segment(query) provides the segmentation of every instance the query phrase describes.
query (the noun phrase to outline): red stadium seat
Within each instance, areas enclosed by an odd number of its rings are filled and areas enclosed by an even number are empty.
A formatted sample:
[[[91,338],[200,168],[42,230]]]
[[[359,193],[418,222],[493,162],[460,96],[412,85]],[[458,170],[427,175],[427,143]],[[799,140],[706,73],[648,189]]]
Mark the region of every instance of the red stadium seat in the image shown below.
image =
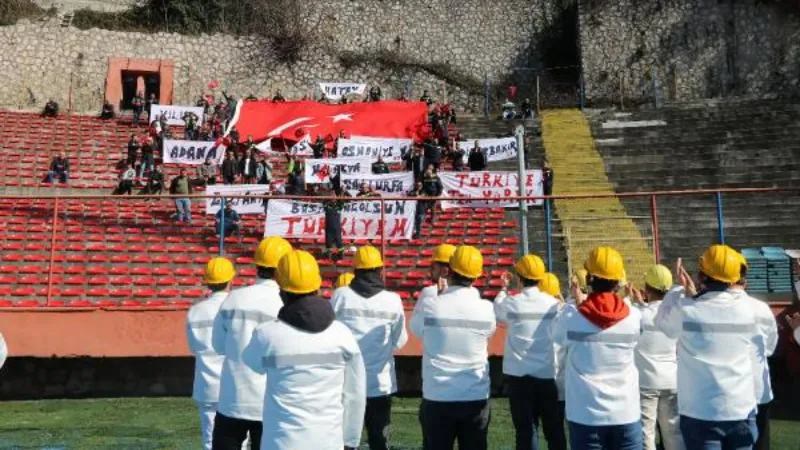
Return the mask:
[[[86,293],[87,296],[92,297],[105,297],[109,296],[110,292],[110,290],[105,288],[90,288]]]
[[[404,274],[402,272],[398,271],[387,271],[386,270],[385,275],[387,279],[396,280],[400,280],[404,278]]]
[[[86,300],[73,300],[68,303],[69,308],[70,307],[89,307],[96,306],[90,302]]]

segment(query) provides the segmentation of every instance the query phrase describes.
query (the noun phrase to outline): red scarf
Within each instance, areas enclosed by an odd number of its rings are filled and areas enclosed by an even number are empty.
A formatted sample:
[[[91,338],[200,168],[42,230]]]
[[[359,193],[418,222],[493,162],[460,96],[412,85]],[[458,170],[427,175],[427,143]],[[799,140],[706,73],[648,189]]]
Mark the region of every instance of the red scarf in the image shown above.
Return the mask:
[[[579,305],[578,309],[585,318],[602,329],[606,329],[625,319],[629,314],[629,307],[620,297],[613,293],[591,293],[586,300]]]

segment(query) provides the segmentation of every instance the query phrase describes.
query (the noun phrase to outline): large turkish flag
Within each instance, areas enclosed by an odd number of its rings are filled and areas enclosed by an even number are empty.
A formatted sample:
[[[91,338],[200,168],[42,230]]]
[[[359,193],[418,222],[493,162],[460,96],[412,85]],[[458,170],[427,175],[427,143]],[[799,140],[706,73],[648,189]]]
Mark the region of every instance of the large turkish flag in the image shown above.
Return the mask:
[[[336,138],[342,130],[349,136],[356,136],[423,139],[427,130],[428,108],[424,102],[387,101],[369,102],[360,102],[338,105],[323,104],[313,101],[274,102],[270,101],[244,101],[239,104],[235,120],[235,125],[243,141],[250,134],[256,142],[271,138],[281,138],[296,142],[308,133],[313,143],[317,136],[327,138]]]

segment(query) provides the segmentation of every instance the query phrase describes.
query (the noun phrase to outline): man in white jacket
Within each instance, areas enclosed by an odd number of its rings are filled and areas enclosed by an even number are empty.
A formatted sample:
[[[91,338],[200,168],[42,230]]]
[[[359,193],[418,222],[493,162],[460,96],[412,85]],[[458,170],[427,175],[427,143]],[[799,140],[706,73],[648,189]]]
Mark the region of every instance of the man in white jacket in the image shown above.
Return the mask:
[[[522,289],[518,295],[508,296],[510,277],[503,277],[503,288],[494,300],[494,310],[498,321],[507,323],[507,328],[503,364],[511,414],[516,433],[516,450],[538,450],[538,423],[541,419],[549,450],[566,450],[566,442],[563,421],[559,410],[557,389],[555,381],[555,360],[551,329],[558,312],[559,301],[539,289],[546,277],[546,270],[543,261],[536,255],[530,254],[522,257],[514,264]]]
[[[585,263],[591,293],[578,305],[566,305],[554,325],[553,338],[557,344],[566,347],[565,372],[566,415],[568,421],[571,448],[599,450],[640,450],[642,446],[638,372],[634,363],[634,349],[640,333],[640,315],[637,309],[631,308],[615,292],[624,276],[623,259],[617,251],[609,247],[599,247],[591,252]]]
[[[219,394],[220,374],[224,358],[215,352],[212,345],[212,332],[214,320],[222,303],[228,296],[231,282],[236,274],[233,265],[227,258],[212,258],[207,264],[204,276],[204,282],[211,291],[211,295],[206,299],[195,304],[189,309],[187,317],[187,340],[190,351],[195,357],[195,365],[193,391],[192,397],[199,409],[203,450],[211,450],[214,422]]]
[[[348,327],[357,341],[363,357],[367,376],[367,389],[366,410],[364,419],[370,450],[387,450],[391,419],[391,397],[397,390],[393,351],[404,346],[408,338],[405,326],[405,316],[402,301],[398,294],[386,290],[382,278],[383,262],[379,251],[373,246],[362,246],[356,252],[354,258],[355,276],[349,286],[339,288],[334,292],[331,303],[337,319]]]
[[[243,353],[243,361],[254,371],[266,374],[267,384],[263,410],[263,434],[261,445],[262,450],[338,450],[359,447],[364,417],[366,398],[366,378],[363,359],[358,344],[347,326],[337,321],[330,303],[318,295],[321,281],[318,265],[313,256],[303,251],[294,251],[281,258],[276,275],[285,305],[280,310],[277,320],[272,320],[257,327],[250,343]]]
[[[254,262],[257,267],[257,279],[254,285],[233,291],[223,303],[214,322],[212,341],[214,350],[225,357],[221,374],[220,392],[213,438],[213,450],[239,450],[249,434],[252,450],[258,450],[262,427],[261,423],[265,382],[264,375],[245,365],[241,358],[242,352],[250,341],[254,330],[258,325],[275,319],[283,304],[280,297],[278,285],[273,277],[280,258],[291,251],[291,244],[279,237],[268,237],[261,241],[254,255]]]
[[[743,300],[751,304],[756,315],[756,328],[758,332],[757,338],[754,344],[753,362],[754,380],[756,391],[757,406],[756,425],[758,436],[754,446],[754,450],[769,450],[770,444],[769,410],[773,395],[771,388],[770,372],[768,359],[774,352],[778,342],[778,331],[775,317],[767,303],[747,295],[746,288],[747,260],[740,255],[742,263],[742,278],[731,288]]]
[[[682,268],[680,276],[685,290],[669,292],[655,317],[655,325],[668,336],[678,340],[678,363],[677,384],[681,431],[686,448],[690,450],[723,449],[749,449],[754,444],[757,432],[755,422],[757,403],[752,362],[754,343],[759,337],[755,326],[756,316],[751,303],[742,300],[731,287],[741,279],[741,257],[734,249],[723,245],[714,245],[705,251],[699,261],[700,272],[698,276],[701,290],[694,296],[694,284]]]
[[[480,297],[480,293],[472,285],[483,273],[483,258],[478,249],[470,246],[459,246],[450,258],[448,283],[449,287],[434,298],[427,298],[421,308],[416,310],[410,322],[410,330],[422,340],[423,348],[422,376],[423,380],[423,399],[420,409],[420,417],[426,449],[435,450],[452,449],[456,439],[460,450],[487,450],[487,435],[490,418],[490,379],[488,357],[488,342],[497,327],[492,304]]]
[[[642,423],[645,450],[656,450],[656,427],[660,428],[661,440],[665,450],[683,450],[683,443],[678,424],[677,383],[677,341],[667,336],[655,327],[654,320],[664,297],[673,286],[673,278],[669,269],[662,265],[655,265],[648,270],[645,276],[645,286],[644,295],[639,291],[633,290],[634,304],[641,312],[642,331],[634,354],[636,366],[639,372],[640,395],[642,414]]]

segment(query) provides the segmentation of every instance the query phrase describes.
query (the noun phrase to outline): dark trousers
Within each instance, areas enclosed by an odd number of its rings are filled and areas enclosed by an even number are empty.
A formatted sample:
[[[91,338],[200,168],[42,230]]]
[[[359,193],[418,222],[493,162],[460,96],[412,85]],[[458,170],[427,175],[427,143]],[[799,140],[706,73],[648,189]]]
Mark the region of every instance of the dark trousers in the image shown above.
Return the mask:
[[[643,447],[643,435],[641,421],[628,424],[601,426],[593,426],[585,425],[569,421],[570,444],[572,449],[591,450],[641,450]]]
[[[426,218],[430,210],[430,216],[429,223],[433,222],[435,218],[435,202],[423,200],[419,200],[417,204],[417,208],[415,212],[414,238],[419,238],[422,232],[423,222]]]
[[[262,431],[262,422],[231,418],[217,412],[215,417],[212,444],[212,450],[241,450],[243,443],[249,433],[251,450],[260,450]]]
[[[338,249],[343,248],[341,221],[341,214],[338,212],[325,212],[325,244],[326,248],[336,248]]]
[[[516,450],[535,450],[539,448],[538,441],[538,424],[540,418],[549,450],[566,450],[566,439],[564,429],[563,419],[559,410],[558,393],[554,379],[542,379],[528,376],[524,377],[506,376],[510,408],[512,419],[516,432]]]
[[[769,424],[770,408],[770,403],[765,404],[759,404],[758,406],[756,418],[756,425],[758,432],[758,437],[753,448],[756,450],[770,450],[770,428]]]
[[[752,449],[757,437],[756,416],[755,409],[746,419],[729,421],[711,421],[696,419],[681,414],[679,424],[682,436],[687,450],[748,450]]]
[[[391,417],[391,408],[392,400],[391,396],[381,396],[377,397],[367,397],[364,422],[367,433],[367,438],[370,450],[387,450],[390,431]]]
[[[424,450],[452,450],[455,442],[457,441],[459,450],[486,450],[488,446],[488,430],[491,417],[489,400],[457,402],[440,402],[423,399],[421,404],[419,417],[424,441]]]

